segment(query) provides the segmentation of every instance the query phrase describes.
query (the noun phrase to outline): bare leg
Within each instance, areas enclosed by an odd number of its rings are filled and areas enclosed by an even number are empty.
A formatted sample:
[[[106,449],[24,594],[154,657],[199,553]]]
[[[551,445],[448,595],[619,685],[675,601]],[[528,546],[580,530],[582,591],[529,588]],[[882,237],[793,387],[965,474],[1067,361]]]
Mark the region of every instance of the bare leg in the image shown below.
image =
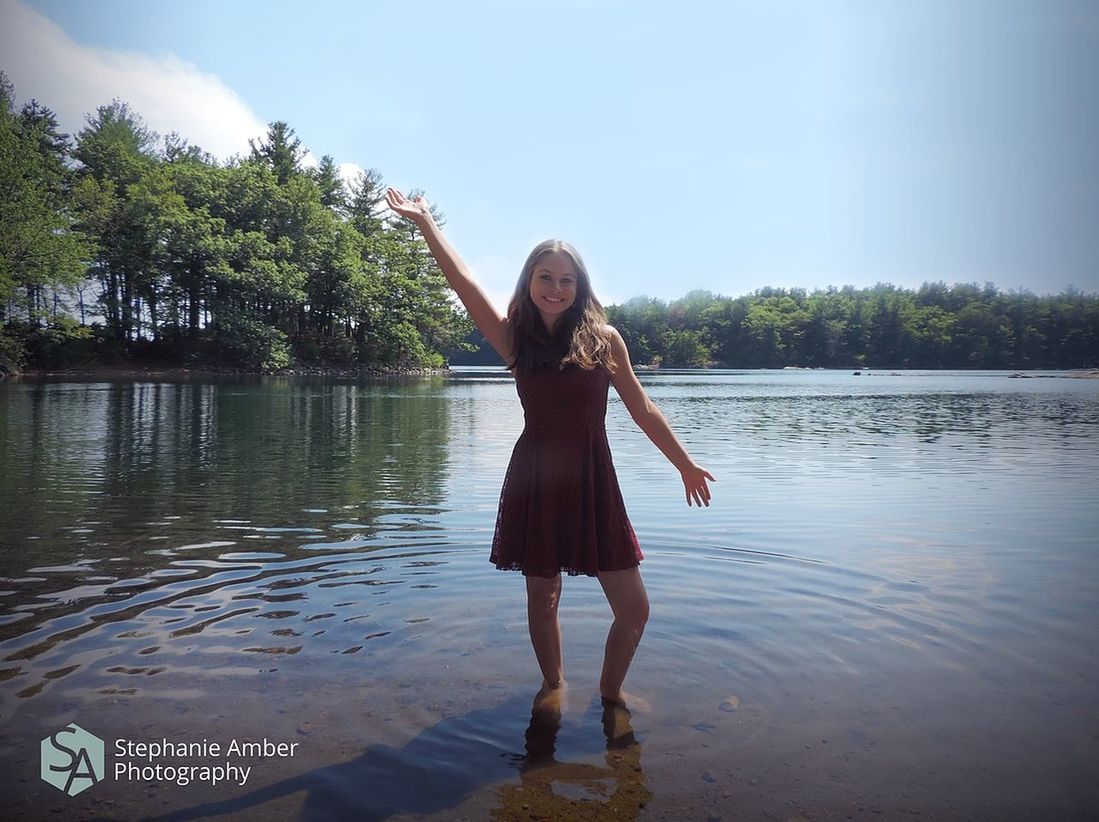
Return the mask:
[[[601,696],[606,700],[624,705],[626,701],[622,691],[622,685],[646,624],[649,614],[649,604],[647,594],[637,567],[631,569],[601,573],[599,579],[612,610],[614,619],[607,638],[604,661],[600,683]]]
[[[553,692],[563,690],[564,685],[561,632],[558,617],[558,607],[562,586],[560,574],[550,578],[526,576],[527,596],[528,628],[533,648],[543,676],[543,684],[535,703],[535,709],[542,707],[559,709],[559,705],[552,705],[544,703],[559,703],[561,694]]]

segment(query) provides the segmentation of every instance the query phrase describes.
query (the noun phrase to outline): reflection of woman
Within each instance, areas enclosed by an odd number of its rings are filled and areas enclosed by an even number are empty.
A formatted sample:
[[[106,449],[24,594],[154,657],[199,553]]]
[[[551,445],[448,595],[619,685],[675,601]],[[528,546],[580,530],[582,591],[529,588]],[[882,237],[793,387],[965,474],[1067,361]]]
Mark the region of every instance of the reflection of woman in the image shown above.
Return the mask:
[[[636,423],[681,473],[688,504],[709,505],[711,474],[693,462],[634,375],[623,338],[607,321],[578,252],[565,242],[547,241],[537,246],[527,258],[505,317],[494,308],[436,224],[423,197],[411,201],[391,188],[386,194],[390,208],[417,224],[441,269],[481,332],[513,371],[525,416],[525,428],[515,447],[502,490],[491,558],[499,569],[521,570],[526,578],[529,633],[544,680],[539,699],[547,709],[559,703],[564,683],[560,628],[557,615],[562,572],[598,576],[614,615],[607,641],[600,686],[603,699],[619,704],[626,702],[621,687],[647,620],[649,605],[638,567],[642,554],[623,504],[606,437],[604,422],[609,385],[613,384]]]
[[[554,756],[556,734],[560,727],[560,715],[552,712],[534,712],[527,733],[526,756],[520,769],[520,783],[499,788],[500,806],[491,813],[494,820],[541,819],[634,820],[652,798],[641,765],[641,749],[630,726],[629,713],[619,705],[604,702],[603,725],[607,741],[606,766],[558,762]]]

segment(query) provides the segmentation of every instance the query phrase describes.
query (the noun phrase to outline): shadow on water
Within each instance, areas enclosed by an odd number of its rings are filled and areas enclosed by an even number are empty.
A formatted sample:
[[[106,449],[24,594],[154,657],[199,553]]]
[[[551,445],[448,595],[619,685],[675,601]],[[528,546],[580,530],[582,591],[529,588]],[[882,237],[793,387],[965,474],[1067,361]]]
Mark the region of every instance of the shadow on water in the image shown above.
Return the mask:
[[[620,707],[602,706],[597,698],[583,715],[582,726],[590,729],[601,712],[605,745],[603,765],[557,759],[560,713],[531,712],[525,735],[522,726],[527,701],[517,697],[494,707],[443,720],[426,729],[400,749],[377,744],[350,761],[318,768],[229,800],[201,804],[149,819],[159,822],[177,822],[242,813],[285,796],[306,792],[298,818],[312,822],[347,819],[380,820],[403,814],[425,815],[439,813],[456,807],[477,790],[497,783],[506,783],[494,789],[493,820],[532,819],[633,820],[652,798],[641,765],[641,747],[632,730],[629,713]],[[600,749],[593,735],[585,735],[579,750],[570,750],[570,757],[591,759]],[[515,753],[521,734],[525,738],[524,753]],[[518,773],[519,783],[510,783]]]

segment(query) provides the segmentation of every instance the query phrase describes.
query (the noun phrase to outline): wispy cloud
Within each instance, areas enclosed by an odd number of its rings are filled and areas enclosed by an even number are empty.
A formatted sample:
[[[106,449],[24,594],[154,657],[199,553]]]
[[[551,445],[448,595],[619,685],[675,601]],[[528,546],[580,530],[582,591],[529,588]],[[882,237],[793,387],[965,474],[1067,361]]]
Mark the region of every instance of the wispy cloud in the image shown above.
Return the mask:
[[[173,131],[221,159],[248,152],[248,140],[266,134],[266,124],[218,77],[172,55],[156,56],[88,47],[75,42],[60,26],[19,0],[0,0],[0,67],[14,84],[18,101],[33,98],[54,110],[63,128],[74,134],[85,124],[85,115],[116,98],[124,100],[156,131],[163,135]]]

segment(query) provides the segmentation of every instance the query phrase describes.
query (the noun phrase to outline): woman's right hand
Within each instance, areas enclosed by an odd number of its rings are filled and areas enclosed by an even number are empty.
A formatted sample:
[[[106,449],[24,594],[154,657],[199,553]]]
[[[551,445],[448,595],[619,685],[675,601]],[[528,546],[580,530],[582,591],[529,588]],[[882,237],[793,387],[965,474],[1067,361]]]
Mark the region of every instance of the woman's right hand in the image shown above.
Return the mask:
[[[386,192],[386,200],[391,210],[419,225],[423,225],[431,216],[429,204],[421,195],[410,201],[400,191],[389,187]]]
[[[427,246],[447,280],[467,310],[474,323],[492,346],[507,363],[511,360],[510,345],[506,316],[497,312],[462,260],[443,235],[431,213],[429,203],[421,196],[411,201],[394,188],[388,188],[385,195],[388,206],[397,214],[412,221],[420,230]]]

